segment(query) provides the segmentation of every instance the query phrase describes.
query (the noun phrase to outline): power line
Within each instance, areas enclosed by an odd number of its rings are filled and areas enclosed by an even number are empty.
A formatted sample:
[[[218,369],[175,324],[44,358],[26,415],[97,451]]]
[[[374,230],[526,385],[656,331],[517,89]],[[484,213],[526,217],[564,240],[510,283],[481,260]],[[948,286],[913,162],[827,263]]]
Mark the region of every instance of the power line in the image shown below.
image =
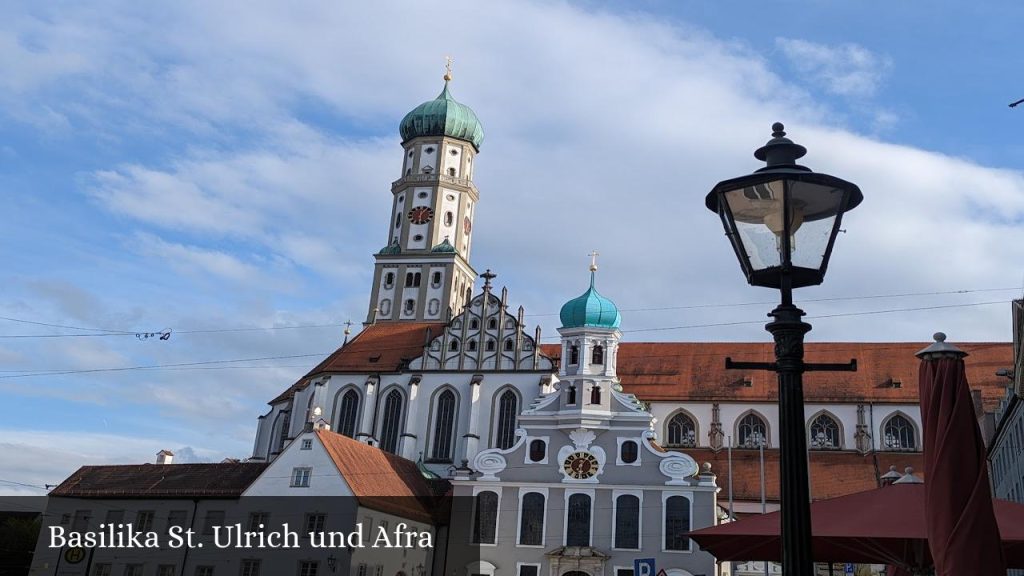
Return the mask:
[[[40,376],[49,376],[90,373],[164,369],[230,363],[270,360],[303,358],[310,357],[324,357],[327,353],[308,354],[279,356],[255,358],[220,360],[170,364],[109,368],[51,371],[5,375],[0,375],[0,379],[22,378]]]

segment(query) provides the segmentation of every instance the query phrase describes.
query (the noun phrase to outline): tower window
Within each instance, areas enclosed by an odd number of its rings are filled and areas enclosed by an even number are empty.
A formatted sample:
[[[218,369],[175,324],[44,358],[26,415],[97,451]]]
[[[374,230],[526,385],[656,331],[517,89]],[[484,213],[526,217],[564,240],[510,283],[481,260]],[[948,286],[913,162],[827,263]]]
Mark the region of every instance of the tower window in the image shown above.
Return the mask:
[[[601,389],[599,385],[594,385],[591,390],[590,403],[593,404],[601,404]]]
[[[429,147],[425,149],[425,153],[430,154],[431,154],[434,152],[434,148],[433,147]]]
[[[531,462],[540,462],[545,458],[546,452],[546,444],[543,440],[538,439],[531,441],[529,448],[529,457]]]
[[[405,174],[408,175],[406,176],[411,175],[412,170],[411,168],[407,168]]]
[[[405,306],[404,308],[405,314],[412,314],[415,309],[415,301],[412,299],[406,299],[405,302]]]
[[[449,176],[454,177],[456,176],[456,169],[452,167],[453,168],[449,168],[448,171]]]
[[[422,192],[422,191],[417,194],[418,198],[424,199],[422,198],[427,198],[428,194],[427,192]]]
[[[638,457],[638,444],[634,441],[630,440],[622,443],[620,447],[620,458],[622,462],[629,464],[636,462]]]
[[[402,217],[400,213],[399,215],[396,216],[395,225],[396,228],[400,228],[401,226]]]
[[[567,405],[576,405],[576,388],[575,384],[571,384],[568,388],[567,395]]]
[[[416,242],[421,242],[424,238],[424,236],[420,234],[417,234],[413,236],[413,240]]]
[[[569,350],[569,364],[574,365],[579,363],[579,347],[575,344],[571,344]]]
[[[447,211],[444,216],[444,225],[447,226],[452,226],[454,217],[453,213],[451,211]]]
[[[603,347],[599,344],[594,346],[592,353],[592,360],[591,360],[593,364],[604,364],[604,352]]]
[[[441,272],[435,271],[432,275],[432,282],[431,280],[432,287],[439,287],[442,279]]]
[[[390,288],[394,285],[395,276],[393,272],[389,272],[385,274],[384,280],[384,284],[386,288]]]
[[[458,154],[458,150],[454,148],[453,148],[448,152],[453,156],[457,156]]]

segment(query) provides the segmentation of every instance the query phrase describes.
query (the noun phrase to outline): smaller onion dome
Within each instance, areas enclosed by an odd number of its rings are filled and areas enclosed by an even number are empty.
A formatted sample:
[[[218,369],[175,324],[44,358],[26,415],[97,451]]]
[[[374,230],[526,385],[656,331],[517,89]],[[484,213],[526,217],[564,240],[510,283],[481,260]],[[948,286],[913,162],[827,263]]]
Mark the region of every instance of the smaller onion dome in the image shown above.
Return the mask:
[[[431,252],[434,253],[456,253],[456,249],[449,241],[447,235],[442,242],[432,247]]]
[[[471,142],[478,152],[484,137],[483,129],[475,113],[469,107],[454,100],[449,91],[447,78],[444,87],[438,98],[422,103],[407,114],[400,123],[400,133],[403,143],[417,137],[426,136],[447,136]]]
[[[378,254],[383,255],[393,255],[402,253],[400,247],[397,242],[386,246],[379,251]]]
[[[590,286],[587,291],[580,296],[565,303],[561,309],[560,318],[563,328],[595,327],[606,328],[619,328],[621,317],[615,304],[610,300],[600,295],[595,288],[595,273],[592,269]]]

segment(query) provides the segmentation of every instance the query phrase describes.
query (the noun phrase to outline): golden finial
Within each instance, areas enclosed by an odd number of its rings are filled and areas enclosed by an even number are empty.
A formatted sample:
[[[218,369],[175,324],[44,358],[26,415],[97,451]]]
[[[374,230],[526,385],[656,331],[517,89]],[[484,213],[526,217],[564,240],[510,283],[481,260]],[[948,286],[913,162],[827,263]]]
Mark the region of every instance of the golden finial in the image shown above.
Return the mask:
[[[589,254],[591,258],[591,263],[589,269],[592,272],[597,272],[598,268],[596,261],[600,253],[595,250]]]
[[[446,72],[443,78],[444,78],[445,82],[448,82],[452,80],[452,65],[454,61],[449,55],[445,57],[446,62],[445,69],[446,67]]]

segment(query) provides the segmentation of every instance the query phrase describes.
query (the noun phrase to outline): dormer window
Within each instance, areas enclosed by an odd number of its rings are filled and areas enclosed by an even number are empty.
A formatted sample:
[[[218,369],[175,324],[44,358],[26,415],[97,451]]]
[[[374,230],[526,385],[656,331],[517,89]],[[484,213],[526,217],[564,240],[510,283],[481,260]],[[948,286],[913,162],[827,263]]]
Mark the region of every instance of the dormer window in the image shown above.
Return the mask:
[[[603,347],[599,344],[594,346],[592,353],[592,364],[604,364],[604,352]]]

